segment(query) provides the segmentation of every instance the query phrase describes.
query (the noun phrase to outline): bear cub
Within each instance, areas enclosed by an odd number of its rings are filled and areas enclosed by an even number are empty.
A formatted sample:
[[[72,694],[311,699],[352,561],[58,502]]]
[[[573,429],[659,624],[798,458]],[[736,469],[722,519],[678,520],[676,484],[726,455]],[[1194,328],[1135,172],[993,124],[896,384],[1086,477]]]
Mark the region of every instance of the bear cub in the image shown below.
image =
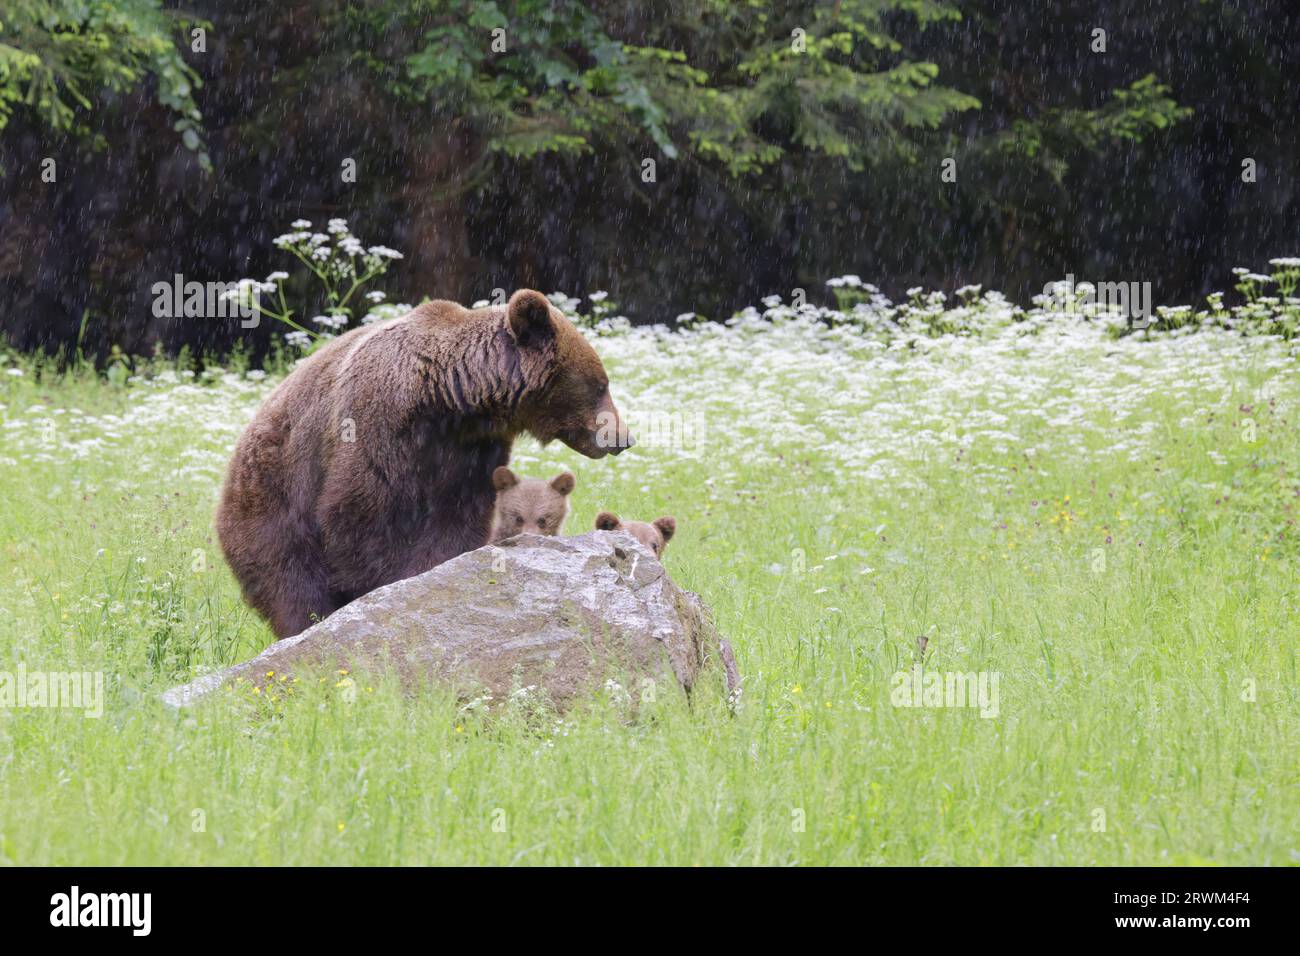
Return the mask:
[[[548,536],[559,535],[569,510],[569,496],[575,488],[576,480],[572,473],[564,472],[549,480],[520,478],[507,466],[499,466],[492,473],[492,483],[497,492],[490,543],[498,543],[515,535],[527,533]]]
[[[596,518],[595,525],[596,530],[609,531],[620,530],[630,534],[651,551],[656,558],[661,558],[668,542],[674,535],[676,528],[675,518],[671,516],[663,516],[650,523],[632,521],[622,522],[617,514],[603,510]]]

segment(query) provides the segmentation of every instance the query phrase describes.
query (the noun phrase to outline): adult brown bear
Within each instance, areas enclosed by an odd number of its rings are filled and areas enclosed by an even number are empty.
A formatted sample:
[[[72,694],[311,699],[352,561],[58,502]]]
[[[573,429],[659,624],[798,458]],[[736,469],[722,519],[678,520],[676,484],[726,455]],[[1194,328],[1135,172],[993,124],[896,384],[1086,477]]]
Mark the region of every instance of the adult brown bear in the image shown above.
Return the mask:
[[[503,306],[471,310],[449,301],[428,302],[399,319],[349,332],[307,358],[271,393],[240,437],[226,478],[215,522],[221,546],[249,604],[266,617],[278,638],[294,635],[359,596],[385,584],[419,574],[455,556],[489,543],[495,493],[491,473],[508,462],[513,440],[526,431],[544,443],[557,438],[592,459],[633,444],[618,418],[602,362],[577,329],[536,290],[520,290]]]

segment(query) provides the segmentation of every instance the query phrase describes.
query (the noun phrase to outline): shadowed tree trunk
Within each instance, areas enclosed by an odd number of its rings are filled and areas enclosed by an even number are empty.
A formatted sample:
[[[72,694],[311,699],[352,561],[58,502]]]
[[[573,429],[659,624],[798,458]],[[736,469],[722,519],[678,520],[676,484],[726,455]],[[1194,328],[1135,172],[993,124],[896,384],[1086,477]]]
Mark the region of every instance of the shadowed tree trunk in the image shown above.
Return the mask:
[[[403,288],[410,300],[416,301],[425,296],[465,302],[490,293],[477,281],[478,265],[471,254],[468,234],[466,201],[490,162],[480,140],[462,125],[454,122],[418,140],[408,154],[407,165],[408,177],[400,192],[407,218],[404,243]]]

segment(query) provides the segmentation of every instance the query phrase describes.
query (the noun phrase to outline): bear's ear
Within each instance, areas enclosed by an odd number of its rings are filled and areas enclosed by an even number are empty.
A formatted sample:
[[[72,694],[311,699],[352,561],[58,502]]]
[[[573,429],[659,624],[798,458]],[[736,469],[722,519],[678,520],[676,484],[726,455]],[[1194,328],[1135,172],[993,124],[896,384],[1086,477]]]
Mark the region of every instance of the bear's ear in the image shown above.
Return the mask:
[[[597,530],[610,531],[617,529],[620,523],[620,519],[616,514],[609,512],[601,512],[596,516],[595,527]]]
[[[521,289],[514,293],[508,302],[507,319],[508,327],[513,337],[520,346],[526,347],[543,342],[553,336],[555,331],[551,315],[549,302],[543,295],[535,290]]]
[[[499,492],[513,487],[519,483],[518,477],[514,474],[512,470],[505,466],[500,466],[494,470],[492,477],[493,488]]]
[[[573,491],[576,484],[576,480],[573,474],[568,472],[564,472],[554,478],[550,483],[551,488],[561,495],[566,496]]]
[[[653,522],[654,527],[660,531],[665,544],[675,535],[676,525],[675,519],[671,516],[665,516],[657,519]]]

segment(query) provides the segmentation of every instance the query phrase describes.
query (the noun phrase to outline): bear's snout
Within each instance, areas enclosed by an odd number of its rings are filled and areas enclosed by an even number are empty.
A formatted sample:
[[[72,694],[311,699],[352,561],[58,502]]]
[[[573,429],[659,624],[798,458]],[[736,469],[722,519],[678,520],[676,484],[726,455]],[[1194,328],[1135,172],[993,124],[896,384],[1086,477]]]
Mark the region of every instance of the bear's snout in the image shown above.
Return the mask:
[[[589,457],[599,458],[607,454],[618,455],[625,449],[635,444],[635,440],[628,430],[607,390],[606,390],[598,403],[593,423],[586,429],[586,433],[577,437],[578,442],[566,441],[572,447]]]
[[[589,458],[598,459],[608,454],[617,455],[627,448],[635,444],[635,440],[625,429],[619,421],[615,424],[600,427],[593,430],[581,429],[561,432],[558,437],[568,446]]]
[[[608,453],[616,456],[637,443],[615,410],[612,414],[612,424],[599,426],[594,433],[594,442],[601,455]]]

